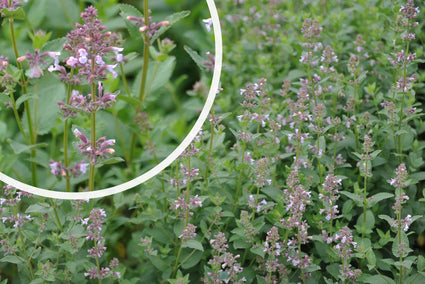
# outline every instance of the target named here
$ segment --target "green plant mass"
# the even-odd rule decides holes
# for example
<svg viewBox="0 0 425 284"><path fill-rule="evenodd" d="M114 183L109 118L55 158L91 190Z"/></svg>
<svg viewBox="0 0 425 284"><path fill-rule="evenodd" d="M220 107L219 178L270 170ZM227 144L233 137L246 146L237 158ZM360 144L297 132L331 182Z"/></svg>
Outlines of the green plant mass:
<svg viewBox="0 0 425 284"><path fill-rule="evenodd" d="M0 283L268 283L359 283L390 284L425 283L425 125L423 118L425 87L424 53L425 27L423 1L403 0L342 1L334 0L287 1L281 0L216 0L223 40L223 63L219 89L207 120L188 148L166 169L144 183L122 193L91 200L58 200L36 196L4 183L0 184ZM90 192L122 184L149 171L176 149L193 127L206 101L216 65L214 24L206 1L184 0L127 1L105 0L0 0L0 172L23 183L58 192Z"/></svg>

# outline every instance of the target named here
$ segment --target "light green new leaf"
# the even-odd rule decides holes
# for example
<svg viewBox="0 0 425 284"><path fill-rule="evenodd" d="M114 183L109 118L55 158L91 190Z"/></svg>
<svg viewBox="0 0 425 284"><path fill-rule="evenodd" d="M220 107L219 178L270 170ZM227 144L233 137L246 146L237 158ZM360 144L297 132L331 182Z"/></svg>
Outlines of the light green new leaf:
<svg viewBox="0 0 425 284"><path fill-rule="evenodd" d="M4 20L11 19L20 20L25 19L25 14L24 10L20 7L14 10L9 10L8 8L4 8L1 10L0 11Z"/></svg>

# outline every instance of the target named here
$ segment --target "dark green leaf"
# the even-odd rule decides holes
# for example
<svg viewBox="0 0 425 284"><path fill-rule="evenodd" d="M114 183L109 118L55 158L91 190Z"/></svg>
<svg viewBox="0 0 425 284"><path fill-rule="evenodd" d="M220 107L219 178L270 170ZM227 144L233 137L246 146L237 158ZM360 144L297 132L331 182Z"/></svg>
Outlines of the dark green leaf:
<svg viewBox="0 0 425 284"><path fill-rule="evenodd" d="M188 269L193 267L197 264L198 264L202 257L202 252L197 250L196 252L192 254L192 250L187 250L186 252L184 251L181 258L183 262L182 261L181 267L184 269Z"/></svg>
<svg viewBox="0 0 425 284"><path fill-rule="evenodd" d="M184 48L184 49L189 55L199 68L200 70L204 70L206 69L204 65L203 64L204 59L195 51L189 47L185 45Z"/></svg>

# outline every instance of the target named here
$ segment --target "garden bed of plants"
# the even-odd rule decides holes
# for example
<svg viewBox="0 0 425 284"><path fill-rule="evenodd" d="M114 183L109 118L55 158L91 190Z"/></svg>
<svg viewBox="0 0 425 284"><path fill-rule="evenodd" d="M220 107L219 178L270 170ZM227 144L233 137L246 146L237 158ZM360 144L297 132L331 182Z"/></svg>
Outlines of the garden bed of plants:
<svg viewBox="0 0 425 284"><path fill-rule="evenodd" d="M166 169L146 182L125 192L89 200L61 200L33 195L7 184L0 184L0 283L416 283L425 283L425 182L423 102L425 93L424 50L425 36L424 5L421 1L375 0L340 1L336 0L216 0L223 42L223 62L219 89L207 120L188 148ZM0 0L0 172L26 184L58 192L90 192L122 184L145 173L167 157L183 140L192 128L207 99L215 65L215 40L213 25L206 1L186 0L125 1L111 0Z"/></svg>

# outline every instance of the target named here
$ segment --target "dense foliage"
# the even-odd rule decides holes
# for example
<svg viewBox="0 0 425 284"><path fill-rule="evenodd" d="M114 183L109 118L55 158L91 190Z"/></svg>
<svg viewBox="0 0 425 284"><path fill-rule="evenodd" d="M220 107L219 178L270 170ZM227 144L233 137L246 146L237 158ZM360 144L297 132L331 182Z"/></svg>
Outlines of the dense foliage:
<svg viewBox="0 0 425 284"><path fill-rule="evenodd" d="M221 83L214 106L202 130L184 153L167 169L149 181L124 193L94 200L63 201L34 196L4 183L0 197L0 283L151 283L425 283L424 139L425 125L422 119L425 90L423 2L417 1L346 1L216 0L223 32L224 56ZM78 0L0 0L0 171L27 184L58 191L92 191L123 183L149 170L168 155L182 140L192 127L206 99L214 66L214 36L206 1L157 1Z"/></svg>

